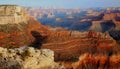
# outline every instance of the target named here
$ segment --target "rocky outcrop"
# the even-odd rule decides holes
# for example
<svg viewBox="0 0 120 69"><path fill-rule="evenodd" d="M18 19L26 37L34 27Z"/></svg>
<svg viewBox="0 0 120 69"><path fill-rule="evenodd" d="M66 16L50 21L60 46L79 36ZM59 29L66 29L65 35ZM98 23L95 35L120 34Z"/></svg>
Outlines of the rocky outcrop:
<svg viewBox="0 0 120 69"><path fill-rule="evenodd" d="M92 26L91 24L90 30L92 30L98 32L105 32L117 27L119 26L115 26L115 23L111 20L101 20L99 21L92 21Z"/></svg>
<svg viewBox="0 0 120 69"><path fill-rule="evenodd" d="M98 32L102 31L101 22L103 21L93 21L92 23L92 27L91 25L90 30L92 30Z"/></svg>
<svg viewBox="0 0 120 69"><path fill-rule="evenodd" d="M116 19L120 17L120 13L106 13L105 15L104 13L103 20L112 20Z"/></svg>
<svg viewBox="0 0 120 69"><path fill-rule="evenodd" d="M29 17L29 16L26 11L25 8L15 5L0 5L0 24L9 24L7 23L11 24L24 22L25 23L28 21Z"/></svg>
<svg viewBox="0 0 120 69"><path fill-rule="evenodd" d="M29 16L25 9L25 8L15 5L0 5L0 45L3 47L18 47L26 45L31 45L32 42L35 42L36 38L33 36L36 35L32 33L32 31L36 32L42 36L40 37L44 37L45 35L45 34L49 33L47 27L46 27L42 25L33 18Z"/></svg>
<svg viewBox="0 0 120 69"><path fill-rule="evenodd" d="M1 58L0 63L1 61L0 65L0 69L10 69L10 68L14 69L12 68L17 69L64 69L64 66L61 66L54 62L54 52L48 49L40 49L42 50L35 49L31 47L24 47L13 49L8 49L0 47L0 60Z"/></svg>
<svg viewBox="0 0 120 69"><path fill-rule="evenodd" d="M109 57L108 56L99 54L100 55L94 55L86 53L87 54L84 54L79 57L79 61L75 63L71 64L73 65L73 69L90 69L88 68L93 69L105 69L103 68L110 69L119 69L120 68L119 64L120 66L120 58L119 60L120 56L119 54L115 55L113 55Z"/></svg>

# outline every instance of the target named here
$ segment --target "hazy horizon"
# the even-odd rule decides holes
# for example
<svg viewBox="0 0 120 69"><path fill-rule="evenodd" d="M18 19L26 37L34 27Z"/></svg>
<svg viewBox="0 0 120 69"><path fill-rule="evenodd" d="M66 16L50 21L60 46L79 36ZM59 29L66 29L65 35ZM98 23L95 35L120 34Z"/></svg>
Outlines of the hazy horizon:
<svg viewBox="0 0 120 69"><path fill-rule="evenodd" d="M48 7L63 8L69 8L67 9L72 8L90 8L101 7L105 8L110 7L120 7L120 3L119 5L120 1L120 0L115 0L117 1L113 0L108 0L110 1L104 0L99 1L101 0L93 0L95 1L90 0L86 0L82 1L78 0L38 0L40 1L36 0L30 0L32 1L26 0L16 0L18 1L14 0L2 0L1 2L0 0L0 4L12 4L19 5L27 7Z"/></svg>

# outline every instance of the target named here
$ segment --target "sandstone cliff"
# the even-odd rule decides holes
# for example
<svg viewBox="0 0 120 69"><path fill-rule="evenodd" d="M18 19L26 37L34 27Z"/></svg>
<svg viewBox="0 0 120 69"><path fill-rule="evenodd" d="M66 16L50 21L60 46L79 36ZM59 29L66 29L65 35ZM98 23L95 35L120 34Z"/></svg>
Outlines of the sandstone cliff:
<svg viewBox="0 0 120 69"><path fill-rule="evenodd" d="M25 8L15 5L0 5L0 24L8 24L8 23L12 24L16 23L27 22L27 21L29 18L29 16L25 10Z"/></svg>
<svg viewBox="0 0 120 69"><path fill-rule="evenodd" d="M102 29L101 22L103 21L93 21L92 23L92 27L91 25L90 30L96 31L97 32L102 31Z"/></svg>

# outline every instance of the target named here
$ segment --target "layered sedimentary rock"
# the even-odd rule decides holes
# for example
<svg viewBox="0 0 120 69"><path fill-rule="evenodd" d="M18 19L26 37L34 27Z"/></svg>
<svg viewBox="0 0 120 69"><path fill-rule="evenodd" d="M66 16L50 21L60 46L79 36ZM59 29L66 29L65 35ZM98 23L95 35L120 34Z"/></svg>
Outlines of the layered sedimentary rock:
<svg viewBox="0 0 120 69"><path fill-rule="evenodd" d="M27 45L31 45L32 41L33 43L36 38L33 36L37 35L33 33L35 32L39 34L40 34L41 39L42 38L42 34L46 34L48 31L48 29L44 26L42 25L33 18L29 16L25 9L26 8L20 7L22 6L12 5L0 5L0 45L3 47L17 47Z"/></svg>
<svg viewBox="0 0 120 69"><path fill-rule="evenodd" d="M98 32L105 32L111 30L111 29L119 27L120 26L116 26L114 22L111 20L101 20L99 21L92 21L92 26L91 24L90 30L92 30Z"/></svg>
<svg viewBox="0 0 120 69"><path fill-rule="evenodd" d="M48 49L40 49L42 50L35 49L31 47L24 47L13 49L8 49L0 47L0 69L64 69L64 66L61 66L54 62L54 52Z"/></svg>
<svg viewBox="0 0 120 69"><path fill-rule="evenodd" d="M90 30L93 30L97 32L100 31L102 31L101 22L103 21L93 21L92 23L92 27L91 25Z"/></svg>
<svg viewBox="0 0 120 69"><path fill-rule="evenodd" d="M90 69L88 68L93 69L105 69L103 68L110 69L119 69L120 68L119 64L120 66L120 55L119 54L115 55L113 55L109 57L108 56L99 54L100 55L96 54L98 55L94 55L86 53L87 54L84 54L79 57L79 61L75 63L72 64L73 68L74 69Z"/></svg>
<svg viewBox="0 0 120 69"><path fill-rule="evenodd" d="M107 14L108 13L104 14L103 19L104 20L113 20L119 18L120 18L120 13L109 13Z"/></svg>
<svg viewBox="0 0 120 69"><path fill-rule="evenodd" d="M29 18L29 16L25 10L25 8L15 5L0 5L0 24L9 24L7 23L11 24L25 22L27 22Z"/></svg>

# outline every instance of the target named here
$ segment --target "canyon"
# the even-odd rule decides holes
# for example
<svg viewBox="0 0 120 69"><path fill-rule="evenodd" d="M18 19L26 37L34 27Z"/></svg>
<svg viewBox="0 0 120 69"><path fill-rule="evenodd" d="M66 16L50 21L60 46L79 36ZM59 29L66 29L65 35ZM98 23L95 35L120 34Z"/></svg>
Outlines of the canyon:
<svg viewBox="0 0 120 69"><path fill-rule="evenodd" d="M119 21L120 23L119 17L120 19L120 9L119 7L113 8L115 7L107 8L84 8L72 9L56 8L46 8L42 7L34 8L31 7L27 8L28 13L35 18L44 25L48 25L52 27L61 27L65 29L70 30L76 31L76 30L81 32L86 31L93 30L99 32L104 32L108 31L112 29L118 29L120 28ZM50 15L55 17L49 17L51 18L47 17ZM94 27L97 26L99 27Z"/></svg>
<svg viewBox="0 0 120 69"><path fill-rule="evenodd" d="M103 68L111 69L115 68L116 69L120 68L119 65L120 61L119 56L120 52L119 37L119 21L114 19L120 15L116 14L116 16L111 17L114 13L110 15L106 13L103 19L99 20L100 19L102 15L98 14L99 15L93 14L93 11L89 11L89 15L92 15L89 20L83 17L83 19L79 22L83 22L80 27L77 22L73 25L78 25L78 26L79 27L84 29L88 26L84 25L85 22L87 25L93 25L87 28L92 28L86 31L79 31L69 30L65 28L59 27L54 27L43 25L39 22L38 23L37 19L30 15L35 12L30 12L31 8L27 9L16 5L0 5L0 47L0 58L5 60L1 61L2 62L9 62L5 65L9 66L9 63L14 62L12 66L14 67L14 65L19 67L23 67L23 69L36 69L40 68L51 69L105 69ZM111 31L107 31L101 32L103 31L103 27L101 27L101 24L106 24L108 25L104 28L108 27L107 30L113 26L112 24L116 26L115 29L109 30ZM49 13L49 18L55 17L54 16L52 12L50 15ZM114 22L118 22L117 23L111 23L111 18ZM99 18L93 19L96 17L91 17L94 15ZM70 16L69 15L68 19L74 18ZM75 11L74 12L78 13L81 11ZM27 10L31 14L29 15L27 12ZM58 23L61 19L57 19ZM90 23L86 23L86 22L90 22L88 21L93 21ZM66 13L71 15L71 12ZM89 16L85 16L87 17L89 18ZM38 14L41 15L43 14Z"/></svg>

